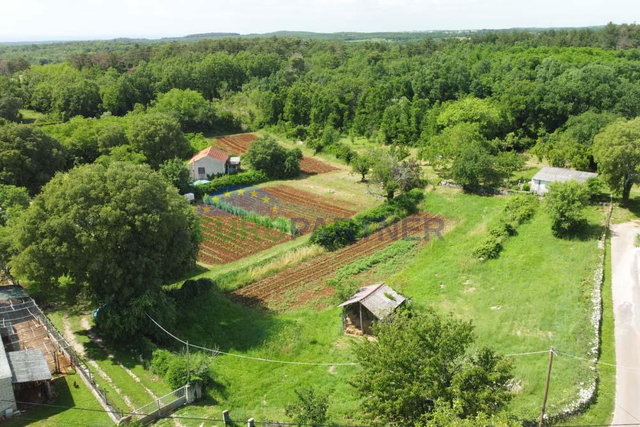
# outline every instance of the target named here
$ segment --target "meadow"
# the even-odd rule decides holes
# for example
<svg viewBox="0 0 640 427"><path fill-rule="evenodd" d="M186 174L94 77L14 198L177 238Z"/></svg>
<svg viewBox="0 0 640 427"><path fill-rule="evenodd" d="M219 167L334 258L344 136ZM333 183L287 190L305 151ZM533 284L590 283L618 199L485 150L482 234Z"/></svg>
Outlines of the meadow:
<svg viewBox="0 0 640 427"><path fill-rule="evenodd" d="M541 208L533 219L519 228L518 235L508 240L499 259L483 262L473 259L471 252L486 230L487 223L501 211L506 198L465 195L448 189L427 193L425 205L429 211L441 215L453 224L443 241L433 240L400 259L389 260L370 271L362 272L349 279L361 284L383 280L412 300L418 310L433 307L442 312L475 321L478 346L490 346L505 354L545 351L551 346L573 355L586 356L592 332L589 326L591 279L598 258L597 241L603 216L600 208L589 208L590 231L580 239L564 240L551 236L549 218ZM185 313L178 335L195 343L246 356L306 363L339 363L353 361L350 347L358 338L342 336L339 303L335 297L312 300L302 307L280 310L246 307L232 302L222 290L214 289L208 297L194 302ZM219 356L211 361L219 385L210 391L211 398L196 405L184 408L179 414L218 417L223 409L229 409L236 419L277 420L287 419L282 408L294 398L294 389L313 385L318 391L330 394L330 417L335 422L363 422L357 410L358 402L349 383L357 366L306 366L254 361L231 356ZM516 380L515 395L509 410L523 419L535 419L539 410L548 358L545 353L514 358ZM548 409L557 411L575 399L583 379L590 369L587 364L574 359L558 358L555 362ZM216 273L204 273L209 277L216 277Z"/></svg>

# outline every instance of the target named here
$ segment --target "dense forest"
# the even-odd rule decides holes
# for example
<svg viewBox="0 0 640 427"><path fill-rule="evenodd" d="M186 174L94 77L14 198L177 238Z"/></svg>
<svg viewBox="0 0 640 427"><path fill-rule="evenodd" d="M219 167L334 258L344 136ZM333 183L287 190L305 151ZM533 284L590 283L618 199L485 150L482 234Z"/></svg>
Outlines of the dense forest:
<svg viewBox="0 0 640 427"><path fill-rule="evenodd" d="M145 163L156 169L169 160L186 159L206 142L201 132L212 134L266 128L293 139L305 141L318 152L326 149L348 163L355 155L340 139L364 137L377 144L417 147L419 156L463 184L496 184L502 172L518 169L517 153L529 151L555 165L595 171L593 139L617 119L632 119L640 115L640 25L610 25L597 29L487 32L466 37L442 38L425 37L409 41L367 41L357 42L295 38L213 38L187 42L137 43L125 41L82 42L33 46L4 46L0 52L0 132L0 177L3 183L27 188L33 196L57 171L97 161L107 164L111 160ZM629 174L617 179L632 182ZM468 170L468 164L476 165L475 171Z"/></svg>

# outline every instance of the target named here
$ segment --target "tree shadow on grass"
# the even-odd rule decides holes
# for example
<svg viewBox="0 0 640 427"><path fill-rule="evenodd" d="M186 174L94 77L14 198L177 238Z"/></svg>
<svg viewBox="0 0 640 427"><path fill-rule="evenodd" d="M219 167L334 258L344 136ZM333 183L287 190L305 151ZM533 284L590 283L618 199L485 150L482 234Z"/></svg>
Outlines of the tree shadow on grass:
<svg viewBox="0 0 640 427"><path fill-rule="evenodd" d="M601 224L591 223L586 223L573 232L563 234L557 237L567 240L576 240L583 241L598 240L601 236L603 232L603 227Z"/></svg>
<svg viewBox="0 0 640 427"><path fill-rule="evenodd" d="M182 338L209 348L215 348L225 352L230 350L242 352L263 344L271 335L276 334L287 326L288 322L275 317L274 313L265 308L259 301L240 301L226 293L214 285L207 294L178 306L178 328L182 334Z"/></svg>
<svg viewBox="0 0 640 427"><path fill-rule="evenodd" d="M261 345L272 335L276 334L292 323L275 317L273 312L267 309L260 300L245 300L222 291L216 284L210 289L194 298L178 300L176 307L177 311L177 321L175 326L163 325L173 334L182 340L188 341L192 344L216 350L242 352ZM104 342L106 349L94 341L97 334L94 330L81 330L74 333L91 338L84 345L87 357L97 360L108 360L108 352L113 353L117 361L129 369L144 362L150 355L150 347L155 347L149 340L137 338L123 347L123 343ZM174 351L184 351L184 345L167 335L167 340L162 343L157 343L158 347L170 349Z"/></svg>
<svg viewBox="0 0 640 427"><path fill-rule="evenodd" d="M627 209L632 213L633 213L635 217L640 218L640 197L633 197L635 198L631 198L625 203L620 203L620 206Z"/></svg>

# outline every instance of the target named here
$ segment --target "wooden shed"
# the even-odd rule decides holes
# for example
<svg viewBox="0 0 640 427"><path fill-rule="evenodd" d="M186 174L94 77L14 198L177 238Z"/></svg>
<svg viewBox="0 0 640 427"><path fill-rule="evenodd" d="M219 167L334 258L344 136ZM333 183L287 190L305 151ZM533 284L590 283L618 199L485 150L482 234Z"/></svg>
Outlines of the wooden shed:
<svg viewBox="0 0 640 427"><path fill-rule="evenodd" d="M372 325L375 321L382 320L394 312L400 306L408 299L396 292L385 283L377 283L360 289L347 301L339 305L343 310L343 327L346 334L361 336L367 334L372 334Z"/></svg>

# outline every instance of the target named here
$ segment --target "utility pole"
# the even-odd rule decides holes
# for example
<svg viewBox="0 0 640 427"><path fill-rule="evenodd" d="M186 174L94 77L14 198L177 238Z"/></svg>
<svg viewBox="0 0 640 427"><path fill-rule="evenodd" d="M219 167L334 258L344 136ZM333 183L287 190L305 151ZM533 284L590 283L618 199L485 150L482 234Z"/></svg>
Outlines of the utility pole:
<svg viewBox="0 0 640 427"><path fill-rule="evenodd" d="M547 376L546 381L545 388L539 425L541 427L544 425L544 418L545 414L549 388L550 380L552 369L554 353L553 347L551 347L549 353L549 359Z"/></svg>
<svg viewBox="0 0 640 427"><path fill-rule="evenodd" d="M186 356L187 374L187 385L189 384L190 380L190 374L189 355L189 344L187 340L186 345Z"/></svg>

